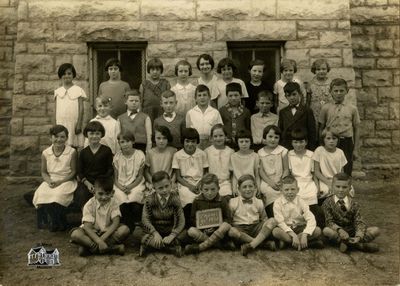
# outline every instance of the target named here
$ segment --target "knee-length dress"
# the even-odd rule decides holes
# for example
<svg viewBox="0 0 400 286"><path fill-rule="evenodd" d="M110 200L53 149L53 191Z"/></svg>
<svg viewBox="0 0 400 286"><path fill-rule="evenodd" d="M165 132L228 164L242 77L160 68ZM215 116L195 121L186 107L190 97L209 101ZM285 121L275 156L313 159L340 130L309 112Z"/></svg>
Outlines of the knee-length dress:
<svg viewBox="0 0 400 286"><path fill-rule="evenodd" d="M55 188L50 187L47 182L43 182L36 191L33 198L33 203L36 208L40 205L44 204L57 203L65 207L69 206L73 199L73 194L77 187L77 181L73 179L63 183ZM60 156L56 156L53 151L53 145L41 152L46 159L47 171L52 180L60 180L65 178L71 174L71 161L76 150L69 146L65 146L64 150Z"/></svg>
<svg viewBox="0 0 400 286"><path fill-rule="evenodd" d="M123 185L128 185L135 181L139 173L140 168L143 168L145 163L145 156L143 152L139 150L135 150L135 151L132 155L128 157L122 154L122 151L117 152L113 160L113 164L118 173L118 182ZM145 181L144 176L140 183L135 187L131 189L129 194L125 193L115 185L114 186L115 191L114 196L118 204L134 202L140 203L142 204L143 202L145 186Z"/></svg>
<svg viewBox="0 0 400 286"><path fill-rule="evenodd" d="M268 153L263 148L258 151L258 155L259 155L262 166L265 172L275 183L279 182L282 176L283 172L283 157L287 154L288 150L279 144L275 149ZM266 198L266 206L274 202L279 196L280 192L275 190L270 186L263 180L261 180L260 190Z"/></svg>
<svg viewBox="0 0 400 286"><path fill-rule="evenodd" d="M165 79L160 79L158 83L154 85L150 80L145 80L142 84L143 92L142 97L142 111L147 114L150 118L152 123L158 117L162 114L162 109L160 105L161 95L163 91L169 90L171 86L170 86L169 82Z"/></svg>

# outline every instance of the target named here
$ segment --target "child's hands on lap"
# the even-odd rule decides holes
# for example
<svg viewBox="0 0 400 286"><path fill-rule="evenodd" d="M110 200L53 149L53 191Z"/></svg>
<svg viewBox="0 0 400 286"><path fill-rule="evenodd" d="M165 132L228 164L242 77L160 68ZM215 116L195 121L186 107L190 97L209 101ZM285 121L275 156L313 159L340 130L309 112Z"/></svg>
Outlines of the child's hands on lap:
<svg viewBox="0 0 400 286"><path fill-rule="evenodd" d="M158 232L155 232L154 235L154 243L156 248L160 248L164 246L163 240L161 236Z"/></svg>
<svg viewBox="0 0 400 286"><path fill-rule="evenodd" d="M98 243L99 252L102 253L103 253L108 249L108 245L102 240L101 239Z"/></svg>
<svg viewBox="0 0 400 286"><path fill-rule="evenodd" d="M355 237L350 237L348 240L349 243L354 244L359 243L361 239L361 238L357 236Z"/></svg>
<svg viewBox="0 0 400 286"><path fill-rule="evenodd" d="M349 238L349 234L343 229L339 229L338 232L338 234L341 240L343 240L347 241Z"/></svg>
<svg viewBox="0 0 400 286"><path fill-rule="evenodd" d="M308 247L308 235L304 233L302 233L299 235L300 245L299 250L302 249L304 249Z"/></svg>
<svg viewBox="0 0 400 286"><path fill-rule="evenodd" d="M171 244L171 243L175 238L176 237L171 234L167 236L162 239L162 243L163 241L164 245L168 245Z"/></svg>

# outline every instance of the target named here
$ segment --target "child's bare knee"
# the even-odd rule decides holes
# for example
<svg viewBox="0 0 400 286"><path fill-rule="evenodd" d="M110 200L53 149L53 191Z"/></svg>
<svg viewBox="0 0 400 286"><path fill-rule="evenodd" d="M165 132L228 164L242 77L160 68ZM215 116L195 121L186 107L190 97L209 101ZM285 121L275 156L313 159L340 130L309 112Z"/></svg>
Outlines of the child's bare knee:
<svg viewBox="0 0 400 286"><path fill-rule="evenodd" d="M199 230L194 227L190 227L187 231L187 234L191 237L192 237L196 236L199 231Z"/></svg>
<svg viewBox="0 0 400 286"><path fill-rule="evenodd" d="M239 238L240 236L240 231L234 227L231 227L229 231L228 232L229 237L235 238Z"/></svg>
<svg viewBox="0 0 400 286"><path fill-rule="evenodd" d="M321 229L318 227L316 227L312 234L313 237L319 237L321 234Z"/></svg>
<svg viewBox="0 0 400 286"><path fill-rule="evenodd" d="M272 231L272 235L276 238L278 238L282 231L279 227L275 227Z"/></svg>
<svg viewBox="0 0 400 286"><path fill-rule="evenodd" d="M80 229L79 228L75 229L71 234L71 237L72 241L76 241L83 237L84 235L83 231Z"/></svg>

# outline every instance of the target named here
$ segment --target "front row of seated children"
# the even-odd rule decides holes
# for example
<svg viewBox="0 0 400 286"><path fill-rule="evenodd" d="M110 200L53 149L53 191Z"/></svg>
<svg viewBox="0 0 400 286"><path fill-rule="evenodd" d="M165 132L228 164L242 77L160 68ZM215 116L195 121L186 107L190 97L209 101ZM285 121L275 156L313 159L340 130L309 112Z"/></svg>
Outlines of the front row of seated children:
<svg viewBox="0 0 400 286"><path fill-rule="evenodd" d="M233 246L233 242L241 245L241 253L245 256L260 245L272 250L276 249L275 239L279 242L279 250L289 245L298 250L309 247L322 248L321 229L317 227L314 215L310 211L308 205L298 195L299 190L296 179L290 175L282 179L280 195L273 205L274 218L267 218L263 202L255 197L256 185L254 177L250 175L243 175L238 181L239 197L231 198L218 196L219 181L215 174L206 174L200 181L199 186L201 194L194 199L189 230L185 231L185 218L178 193L174 189L169 174L162 170L152 175L152 180L154 192L146 197L142 217L143 234L139 255L143 256L150 249L166 250L179 256L201 252L211 247ZM84 207L81 227L74 229L71 235L72 241L79 245L79 254L83 256L88 254L107 253L124 254L123 240L129 236L129 228L120 222L121 216L117 203L113 197L113 181L108 178L97 178L94 184L94 197L90 199ZM333 195L325 200L323 207L326 218L326 226L322 232L330 241L338 245L340 251L345 252L349 247L368 252L379 251L378 245L370 241L379 235L378 227L367 227L360 214L360 207L349 194L351 187L351 177L344 173L334 175L332 185ZM222 219L218 226L205 229L199 226L194 218L197 212L211 209L221 209ZM194 243L186 245L183 251L182 244L190 237Z"/></svg>

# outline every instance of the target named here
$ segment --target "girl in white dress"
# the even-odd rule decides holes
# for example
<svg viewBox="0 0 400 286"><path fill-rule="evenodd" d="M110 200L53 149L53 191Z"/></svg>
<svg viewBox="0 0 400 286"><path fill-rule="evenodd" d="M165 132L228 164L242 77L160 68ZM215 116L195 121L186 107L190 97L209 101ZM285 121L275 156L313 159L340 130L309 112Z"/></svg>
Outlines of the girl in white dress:
<svg viewBox="0 0 400 286"><path fill-rule="evenodd" d="M50 129L50 132L52 145L42 152L41 174L44 181L38 188L35 193L33 199L33 203L37 210L37 219L38 228L44 228L48 221L50 231L65 230L66 224L65 213L66 209L73 200L73 193L77 187L77 183L75 179L76 173L77 155L76 150L66 144L68 137L68 132L67 128L61 125L56 125Z"/></svg>
<svg viewBox="0 0 400 286"><path fill-rule="evenodd" d="M232 191L231 178L232 171L230 169L230 160L231 156L235 151L226 145L226 133L224 129L222 124L217 124L212 127L211 131L211 135L212 145L205 149L207 156L209 167L209 173L215 174L218 178L219 182L219 195L222 196L232 195Z"/></svg>
<svg viewBox="0 0 400 286"><path fill-rule="evenodd" d="M62 82L62 86L55 90L54 95L56 102L56 108L55 112L56 116L56 123L65 126L68 130L69 134L68 139L68 145L79 148L83 148L84 142L84 137L82 133L82 124L84 116L84 109L83 102L86 98L86 94L82 88L74 84L72 79L76 77L76 71L73 65L69 63L63 63L58 70L58 75Z"/></svg>
<svg viewBox="0 0 400 286"><path fill-rule="evenodd" d="M263 195L263 199L265 204L268 217L273 217L273 202L280 196L281 179L289 174L288 168L287 149L278 144L281 137L281 131L276 125L268 125L263 132L263 138L266 145L258 151L261 163L260 166L260 173L261 181L260 190Z"/></svg>
<svg viewBox="0 0 400 286"><path fill-rule="evenodd" d="M134 148L135 138L131 132L128 131L121 133L117 137L121 150L114 157L113 161L114 171L114 191L115 189L114 198L120 206L122 217L122 221L133 231L135 224L136 223L141 221L141 213L143 206L144 192L146 188L143 174L144 170L145 156L142 151Z"/></svg>
<svg viewBox="0 0 400 286"><path fill-rule="evenodd" d="M176 113L181 115L185 117L188 110L192 109L196 105L195 98L195 92L196 86L192 84L189 80L189 78L192 74L192 67L188 61L184 60L179 60L175 66L175 74L177 77L177 82L171 89L176 95L177 104L175 110Z"/></svg>

